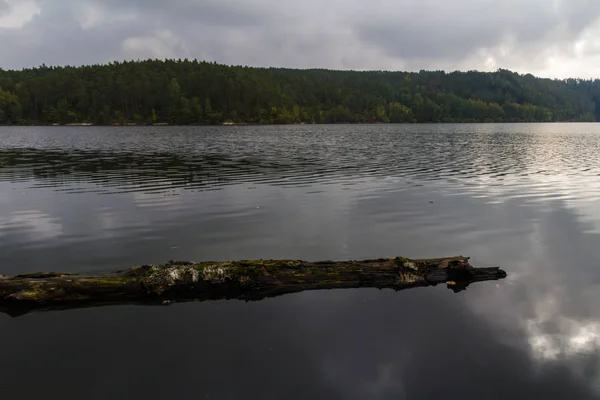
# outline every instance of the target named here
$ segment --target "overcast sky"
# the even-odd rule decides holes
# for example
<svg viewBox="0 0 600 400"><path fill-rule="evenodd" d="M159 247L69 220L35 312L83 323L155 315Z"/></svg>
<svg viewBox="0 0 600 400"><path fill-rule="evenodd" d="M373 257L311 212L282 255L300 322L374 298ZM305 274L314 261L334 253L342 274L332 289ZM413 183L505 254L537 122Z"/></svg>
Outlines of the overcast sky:
<svg viewBox="0 0 600 400"><path fill-rule="evenodd" d="M600 0L0 0L0 68L9 69L44 64L51 65L103 63L115 60L153 58L196 58L224 63L261 66L318 67L341 69L361 69L417 70L421 69L468 70L492 70L503 68L550 77L600 77Z"/></svg>

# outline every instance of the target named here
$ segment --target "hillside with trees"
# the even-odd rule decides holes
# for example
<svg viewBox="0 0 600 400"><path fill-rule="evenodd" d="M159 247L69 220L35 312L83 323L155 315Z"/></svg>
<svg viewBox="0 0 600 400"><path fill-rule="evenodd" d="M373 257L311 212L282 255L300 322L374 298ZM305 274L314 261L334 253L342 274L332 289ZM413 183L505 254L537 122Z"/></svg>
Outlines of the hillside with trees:
<svg viewBox="0 0 600 400"><path fill-rule="evenodd" d="M0 124L58 124L81 123L108 124L157 124L220 124L226 122L272 124L307 123L506 122L600 121L600 80L560 80L544 79L503 70L490 73L472 71L466 72L421 71L411 72L309 70L231 66L193 60L147 60L75 67L42 67L19 70L0 70Z"/></svg>

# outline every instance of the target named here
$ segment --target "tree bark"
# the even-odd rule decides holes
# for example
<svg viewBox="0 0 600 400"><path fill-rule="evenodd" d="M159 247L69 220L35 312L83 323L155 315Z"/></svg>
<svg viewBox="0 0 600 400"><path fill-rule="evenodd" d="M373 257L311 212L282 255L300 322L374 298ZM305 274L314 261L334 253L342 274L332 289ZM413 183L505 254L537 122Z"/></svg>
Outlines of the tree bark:
<svg viewBox="0 0 600 400"><path fill-rule="evenodd" d="M258 300L268 297L310 290L365 287L400 290L417 287L433 286L444 283L455 292L463 291L471 283L505 278L507 273L498 268L475 268L469 264L468 257L459 256L436 259L409 259L400 257L355 261L333 261L311 262L296 260L260 260L197 262L171 261L163 265L145 265L119 271L96 275L86 275L51 273L37 273L0 278L0 311L15 316L34 311L44 311L118 304L166 304L172 302L227 299Z"/></svg>

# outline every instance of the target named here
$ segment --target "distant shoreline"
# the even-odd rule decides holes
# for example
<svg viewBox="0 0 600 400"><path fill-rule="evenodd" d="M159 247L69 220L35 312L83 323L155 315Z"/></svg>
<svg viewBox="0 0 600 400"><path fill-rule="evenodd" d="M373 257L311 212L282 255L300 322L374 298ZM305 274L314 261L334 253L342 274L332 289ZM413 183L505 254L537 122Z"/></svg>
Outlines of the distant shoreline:
<svg viewBox="0 0 600 400"><path fill-rule="evenodd" d="M202 124L197 123L191 124L183 124L155 123L151 124L141 123L116 123L106 124L84 123L67 123L69 124L47 123L19 124L0 124L0 127L135 127L196 126L214 127L219 126L291 126L332 125L417 125L438 124L442 125L461 124L519 124L561 124L565 123L572 124L588 124L599 123L596 121L503 121L499 122L493 121L460 121L456 122L411 122L385 123L381 122L367 123L340 122L332 123L298 123L284 124L238 123Z"/></svg>
<svg viewBox="0 0 600 400"><path fill-rule="evenodd" d="M585 122L600 121L600 80L550 80L500 69L494 72L458 72L430 71L408 72L309 70L266 68L236 67L195 60L141 60L129 62L75 67L42 67L11 71L0 70L0 124L85 126L94 125L138 126L185 125L256 125L321 124L424 123Z"/></svg>

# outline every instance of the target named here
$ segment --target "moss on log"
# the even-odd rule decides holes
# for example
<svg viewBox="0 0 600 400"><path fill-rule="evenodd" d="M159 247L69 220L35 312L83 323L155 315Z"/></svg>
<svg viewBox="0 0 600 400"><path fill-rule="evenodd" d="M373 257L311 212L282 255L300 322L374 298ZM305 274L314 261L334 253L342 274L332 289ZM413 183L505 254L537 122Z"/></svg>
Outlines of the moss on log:
<svg viewBox="0 0 600 400"><path fill-rule="evenodd" d="M257 300L269 297L308 290L365 287L400 290L411 288L445 284L456 292L463 290L472 282L502 279L507 274L499 268L475 268L469 264L468 257L459 256L435 259L409 259L400 257L355 261L333 261L311 262L296 260L259 260L196 262L171 261L163 265L142 265L125 270L96 275L86 275L51 273L37 273L0 278L0 311L15 316L34 311L43 311L117 304L166 304L172 302L226 299Z"/></svg>

